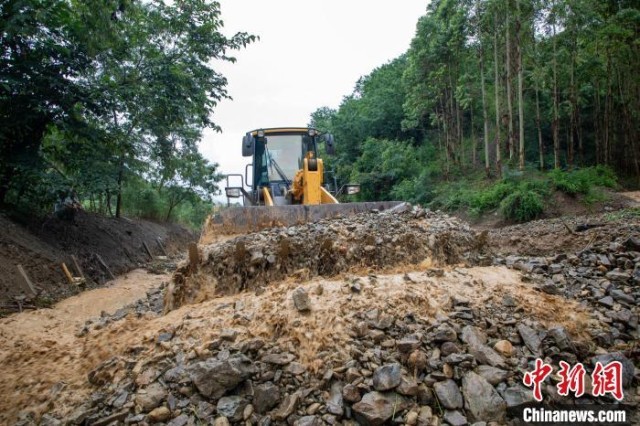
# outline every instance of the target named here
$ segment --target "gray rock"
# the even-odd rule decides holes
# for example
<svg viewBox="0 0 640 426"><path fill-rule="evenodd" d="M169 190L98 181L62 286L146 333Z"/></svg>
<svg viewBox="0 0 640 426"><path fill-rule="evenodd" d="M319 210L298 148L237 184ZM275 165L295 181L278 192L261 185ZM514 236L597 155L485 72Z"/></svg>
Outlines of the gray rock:
<svg viewBox="0 0 640 426"><path fill-rule="evenodd" d="M505 362L503 357L493 349L488 346L484 345L469 346L469 354L476 358L477 362L480 364L490 365L494 367L505 367Z"/></svg>
<svg viewBox="0 0 640 426"><path fill-rule="evenodd" d="M629 237L624 243L624 245L627 250L640 252L640 238L633 237Z"/></svg>
<svg viewBox="0 0 640 426"><path fill-rule="evenodd" d="M506 404L492 385L481 376L469 370L463 378L462 383L462 392L465 402L466 413L471 421L495 421L499 422L503 420L506 413Z"/></svg>
<svg viewBox="0 0 640 426"><path fill-rule="evenodd" d="M287 365L286 370L288 372L289 372L294 375L300 375L306 372L306 368L304 365L297 362L292 362Z"/></svg>
<svg viewBox="0 0 640 426"><path fill-rule="evenodd" d="M518 305L512 295L508 294L504 294L503 297L502 303L504 307L515 307Z"/></svg>
<svg viewBox="0 0 640 426"><path fill-rule="evenodd" d="M452 353L444 358L443 361L448 364L454 365L459 364L463 362L471 362L474 360L474 356L472 354L460 353Z"/></svg>
<svg viewBox="0 0 640 426"><path fill-rule="evenodd" d="M396 363L381 366L374 372L373 377L373 385L375 389L379 391L383 391L390 390L400 385L402 378L401 369L400 364Z"/></svg>
<svg viewBox="0 0 640 426"><path fill-rule="evenodd" d="M458 411L452 411L446 410L443 418L449 425L454 426L464 426L468 424L467 419Z"/></svg>
<svg viewBox="0 0 640 426"><path fill-rule="evenodd" d="M168 370L164 373L163 377L166 382L173 383L178 383L183 384L190 383L191 379L185 367L179 365L175 367Z"/></svg>
<svg viewBox="0 0 640 426"><path fill-rule="evenodd" d="M284 365L288 364L295 359L294 355L287 352L282 353L271 353L267 354L260 359L266 363L278 365Z"/></svg>
<svg viewBox="0 0 640 426"><path fill-rule="evenodd" d="M611 290L609 294L617 301L626 303L631 305L635 304L635 300L633 296L629 295L618 289L613 289L615 290Z"/></svg>
<svg viewBox="0 0 640 426"><path fill-rule="evenodd" d="M420 342L417 338L413 337L408 337L410 338L405 338L400 340L396 342L396 346L400 352L405 353L411 353L420 346Z"/></svg>
<svg viewBox="0 0 640 426"><path fill-rule="evenodd" d="M521 386L517 385L508 388L503 391L502 396L508 408L516 408L528 403L535 402L531 389L527 389Z"/></svg>
<svg viewBox="0 0 640 426"><path fill-rule="evenodd" d="M200 393L204 396L217 399L249 377L256 371L250 360L243 355L235 355L225 360L219 360L215 358L209 358L208 360L196 363L187 368L188 374Z"/></svg>
<svg viewBox="0 0 640 426"><path fill-rule="evenodd" d="M434 330L434 335L433 340L436 342L442 342L446 341L455 342L457 339L457 334L453 328L447 324L442 324Z"/></svg>
<svg viewBox="0 0 640 426"><path fill-rule="evenodd" d="M135 402L137 406L139 406L142 411L148 412L160 405L162 401L166 398L167 392L165 388L159 383L154 383L141 390L139 390L135 397Z"/></svg>
<svg viewBox="0 0 640 426"><path fill-rule="evenodd" d="M476 368L476 373L483 377L488 382L492 385L496 385L501 382L505 381L509 377L510 373L509 372L501 369L486 365L481 365Z"/></svg>
<svg viewBox="0 0 640 426"><path fill-rule="evenodd" d="M342 392L343 384L339 382L332 383L328 399L326 401L327 412L334 415L341 417L344 413L343 406L343 401Z"/></svg>
<svg viewBox="0 0 640 426"><path fill-rule="evenodd" d="M548 273L552 275L560 273L563 269L563 265L562 264L554 263L552 264L549 265Z"/></svg>
<svg viewBox="0 0 640 426"><path fill-rule="evenodd" d="M235 340L239 333L237 330L233 329L223 329L220 334L220 338L223 340L232 342L235 341Z"/></svg>
<svg viewBox="0 0 640 426"><path fill-rule="evenodd" d="M292 297L295 307L299 311L307 311L311 310L311 304L309 296L305 289L301 287L297 287L292 293Z"/></svg>
<svg viewBox="0 0 640 426"><path fill-rule="evenodd" d="M463 407L463 398L456 383L450 379L445 381L435 383L433 387L436 395L441 405L448 409L454 410Z"/></svg>
<svg viewBox="0 0 640 426"><path fill-rule="evenodd" d="M200 401L197 405L197 409L196 411L197 417L202 419L210 416L215 412L216 408L215 406L205 401Z"/></svg>
<svg viewBox="0 0 640 426"><path fill-rule="evenodd" d="M613 352L615 353L610 353L596 356L591 359L594 366L598 362L600 362L604 368L611 362L615 361L619 361L622 365L622 375L623 387L630 387L633 381L635 368L633 362L631 361L620 352Z"/></svg>
<svg viewBox="0 0 640 426"><path fill-rule="evenodd" d="M269 411L279 403L281 396L280 388L271 382L265 382L267 383L260 384L254 387L253 404L256 412L263 414Z"/></svg>
<svg viewBox="0 0 640 426"><path fill-rule="evenodd" d="M304 416L298 419L294 422L294 426L319 426L323 425L323 424L322 420L318 417L314 415L307 415L309 416Z"/></svg>
<svg viewBox="0 0 640 426"><path fill-rule="evenodd" d="M460 349L455 343L451 342L445 342L441 345L440 349L441 351L441 355L446 357L447 356L454 353L459 353Z"/></svg>
<svg viewBox="0 0 640 426"><path fill-rule="evenodd" d="M177 417L171 420L167 425L168 426L183 426L187 425L188 422L189 424L190 417L186 414L182 414Z"/></svg>
<svg viewBox="0 0 640 426"><path fill-rule="evenodd" d="M399 412L409 407L410 403L407 399L393 392L387 392L383 393L374 391L364 395L361 401L353 405L353 413L356 420L359 424L373 426L381 425L390 420L394 414Z"/></svg>
<svg viewBox="0 0 640 426"><path fill-rule="evenodd" d="M157 342L159 343L166 342L170 341L173 337L173 333L165 332L158 334Z"/></svg>
<svg viewBox="0 0 640 426"><path fill-rule="evenodd" d="M480 345L485 345L487 342L487 338L485 334L476 327L468 325L462 329L461 340L469 345L473 346Z"/></svg>
<svg viewBox="0 0 640 426"><path fill-rule="evenodd" d="M529 327L524 324L518 324L517 329L519 333L525 344L533 354L540 354L540 351L542 340L536 331Z"/></svg>
<svg viewBox="0 0 640 426"><path fill-rule="evenodd" d="M614 270L609 272L605 275L607 279L611 280L612 281L622 282L626 282L631 279L631 275L630 273L618 271Z"/></svg>
<svg viewBox="0 0 640 426"><path fill-rule="evenodd" d="M611 296L607 296L598 300L598 302L599 304L608 308L612 308L614 304L613 298Z"/></svg>
<svg viewBox="0 0 640 426"><path fill-rule="evenodd" d="M245 408L248 404L248 401L243 398L239 396L226 396L219 399L216 407L218 414L227 417L230 421L235 422L239 421L243 419L243 413Z"/></svg>
<svg viewBox="0 0 640 426"><path fill-rule="evenodd" d="M548 335L553 338L556 345L560 350L565 351L573 348L573 346L569 336L568 335L566 329L563 327L555 327L548 330Z"/></svg>

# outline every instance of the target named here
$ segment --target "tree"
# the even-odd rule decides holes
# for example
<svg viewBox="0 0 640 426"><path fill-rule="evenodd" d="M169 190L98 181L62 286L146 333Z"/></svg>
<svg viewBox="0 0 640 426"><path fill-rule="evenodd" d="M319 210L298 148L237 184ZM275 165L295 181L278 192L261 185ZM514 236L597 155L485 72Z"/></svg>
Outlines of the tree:
<svg viewBox="0 0 640 426"><path fill-rule="evenodd" d="M3 144L0 153L0 202L5 201L9 191L19 192L20 188L53 169L71 183L81 182L90 195L100 194L110 206L111 196L115 196L115 216L122 214L122 187L127 179L148 174L150 164L180 172L168 164L179 158L178 165L185 170L201 161L195 155L179 157L183 152L195 152L204 127L218 129L211 116L220 99L227 98L226 79L214 70L215 61L235 61L227 52L240 49L256 38L243 32L226 38L221 32L220 4L214 1L184 0L178 2L111 0L66 1L62 0L11 0L0 5L3 18L1 42L6 53L0 56L0 100ZM95 170L100 170L101 179L86 179Z"/></svg>

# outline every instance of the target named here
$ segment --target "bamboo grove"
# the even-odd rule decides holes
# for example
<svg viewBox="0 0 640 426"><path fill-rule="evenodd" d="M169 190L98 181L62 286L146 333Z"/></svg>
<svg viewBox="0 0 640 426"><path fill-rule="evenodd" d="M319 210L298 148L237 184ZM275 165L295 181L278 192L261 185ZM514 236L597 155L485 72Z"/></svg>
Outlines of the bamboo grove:
<svg viewBox="0 0 640 426"><path fill-rule="evenodd" d="M425 171L448 179L472 170L483 169L488 177L498 178L507 170L542 169L572 169L593 165L608 165L619 175L640 182L640 76L640 12L637 1L550 0L432 0L417 25L416 35L405 55L378 68L358 82L353 93L345 98L337 111L322 107L312 115L312 123L331 130L344 141L343 155L334 163L338 174L344 179L366 179L367 171L382 167L390 156L384 152L408 150L409 154L387 169L389 194L373 194L385 198L401 194L408 181L424 182ZM367 160L369 144L379 153ZM414 166L423 172L413 172L404 166L417 161Z"/></svg>

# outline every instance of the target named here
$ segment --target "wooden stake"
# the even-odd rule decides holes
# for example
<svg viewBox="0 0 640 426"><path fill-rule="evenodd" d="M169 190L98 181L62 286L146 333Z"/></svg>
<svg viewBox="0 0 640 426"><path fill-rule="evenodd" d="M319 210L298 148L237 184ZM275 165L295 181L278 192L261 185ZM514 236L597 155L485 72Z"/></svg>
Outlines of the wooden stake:
<svg viewBox="0 0 640 426"><path fill-rule="evenodd" d="M197 245L196 243L190 243L189 246L189 256L190 268L192 272L197 272L200 261L200 257Z"/></svg>
<svg viewBox="0 0 640 426"><path fill-rule="evenodd" d="M150 260L154 260L152 259L154 258L147 244L143 240L143 245L146 251L150 258Z"/></svg>
<svg viewBox="0 0 640 426"><path fill-rule="evenodd" d="M73 277L67 267L65 263L63 262L61 265L63 271L69 283L70 284L74 284L74 280Z"/></svg>
<svg viewBox="0 0 640 426"><path fill-rule="evenodd" d="M24 282L33 296L36 296L37 294L35 287L29 278L26 272L22 266L23 265L17 264L17 268L24 281Z"/></svg>
<svg viewBox="0 0 640 426"><path fill-rule="evenodd" d="M85 279L85 277L84 273L76 256L75 255L71 255L72 260L77 271L79 275L82 279Z"/></svg>
<svg viewBox="0 0 640 426"><path fill-rule="evenodd" d="M169 256L168 255L164 247L163 246L162 242L159 237L156 240L157 244L160 249L161 253L165 256Z"/></svg>
<svg viewBox="0 0 640 426"><path fill-rule="evenodd" d="M100 256L100 255L96 253L95 255L97 259L101 265L106 271L110 277L111 279L115 279L115 277L114 275L106 264Z"/></svg>

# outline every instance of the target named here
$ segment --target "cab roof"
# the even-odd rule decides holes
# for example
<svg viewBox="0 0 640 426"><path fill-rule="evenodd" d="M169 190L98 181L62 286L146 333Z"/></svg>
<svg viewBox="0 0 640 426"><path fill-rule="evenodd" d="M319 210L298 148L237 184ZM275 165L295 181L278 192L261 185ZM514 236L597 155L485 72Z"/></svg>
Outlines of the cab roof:
<svg viewBox="0 0 640 426"><path fill-rule="evenodd" d="M276 127L274 128L266 128L256 129L249 132L252 136L256 136L259 130L263 130L266 135L272 135L295 134L308 134L309 130L314 130L319 133L316 128L312 127Z"/></svg>

